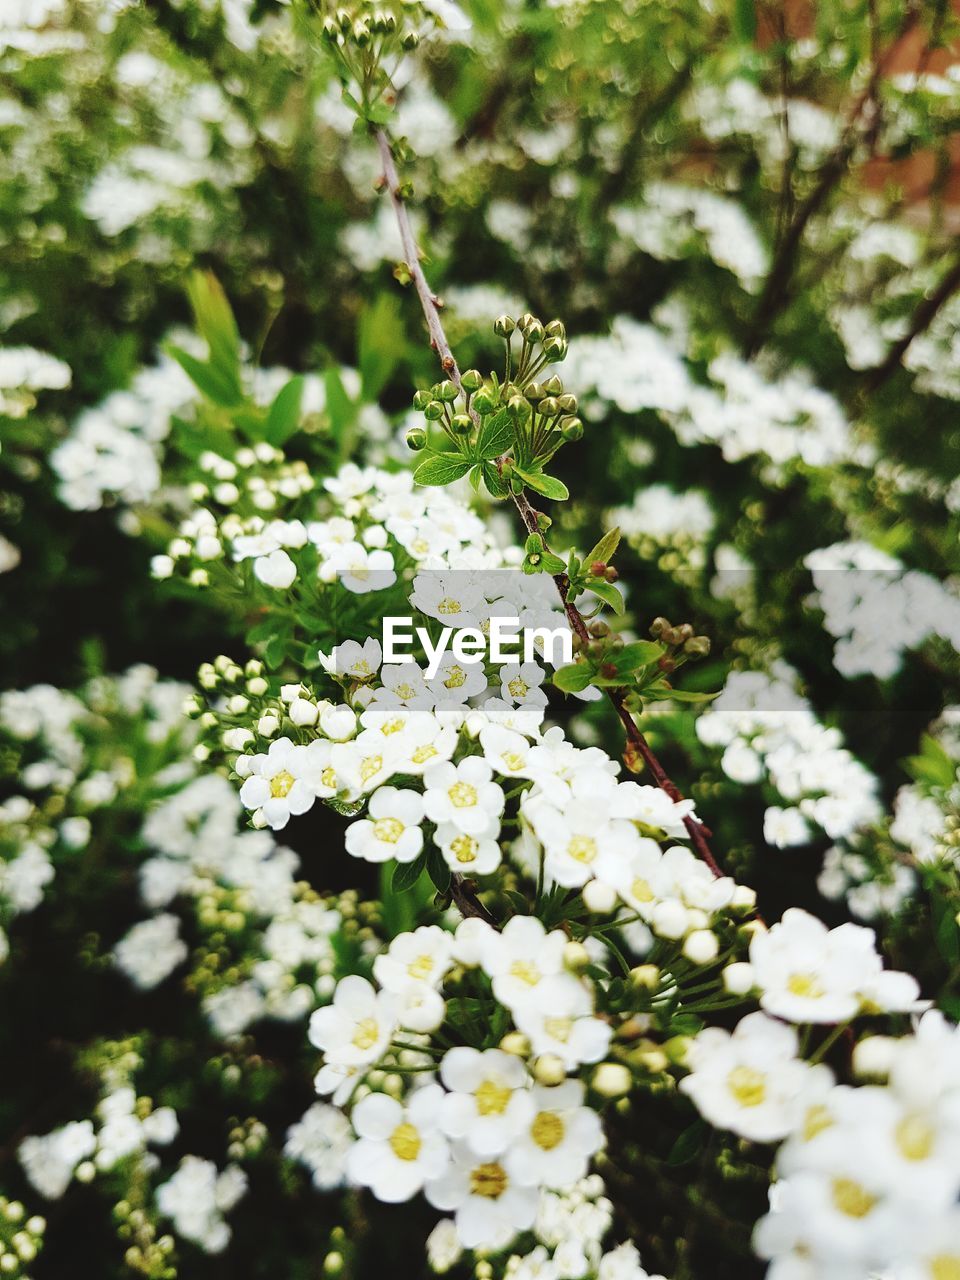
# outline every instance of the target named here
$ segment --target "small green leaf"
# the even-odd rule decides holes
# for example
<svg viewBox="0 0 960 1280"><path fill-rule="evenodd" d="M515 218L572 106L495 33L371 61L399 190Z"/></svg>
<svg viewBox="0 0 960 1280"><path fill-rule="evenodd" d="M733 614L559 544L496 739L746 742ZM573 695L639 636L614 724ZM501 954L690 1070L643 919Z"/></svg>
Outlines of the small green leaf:
<svg viewBox="0 0 960 1280"><path fill-rule="evenodd" d="M301 374L288 381L276 396L269 409L263 432L263 440L279 449L294 433L300 424L300 408L306 379Z"/></svg>
<svg viewBox="0 0 960 1280"><path fill-rule="evenodd" d="M935 787L951 787L955 779L957 766L950 756L940 743L930 735L924 735L921 739L921 754L906 759L903 763L908 773L916 780Z"/></svg>
<svg viewBox="0 0 960 1280"><path fill-rule="evenodd" d="M678 1136L666 1159L666 1165L675 1167L690 1163L700 1152L704 1146L708 1129L706 1122L702 1119L698 1118Z"/></svg>
<svg viewBox="0 0 960 1280"><path fill-rule="evenodd" d="M587 584L587 589L611 607L617 615L624 614L624 601L620 591L614 584L598 581L592 581Z"/></svg>
<svg viewBox="0 0 960 1280"><path fill-rule="evenodd" d="M566 500L569 496L569 491L563 482L554 477L547 476L542 473L525 471L515 466L514 471L527 486L543 496L553 500Z"/></svg>
<svg viewBox="0 0 960 1280"><path fill-rule="evenodd" d="M548 552L544 552L541 557L540 566L540 570L549 574L552 576L556 576L564 572L566 567L564 561L552 553Z"/></svg>
<svg viewBox="0 0 960 1280"><path fill-rule="evenodd" d="M593 681L595 674L591 667L585 663L578 663L558 668L553 675L553 685L565 693L580 692L589 686Z"/></svg>
<svg viewBox="0 0 960 1280"><path fill-rule="evenodd" d="M504 408L483 420L476 447L476 457L482 460L492 460L502 455L511 447L514 437L512 420Z"/></svg>
<svg viewBox="0 0 960 1280"><path fill-rule="evenodd" d="M425 850L413 861L405 863L398 863L394 871L391 884L392 892L399 893L410 889L416 882L425 868L427 861L427 854Z"/></svg>
<svg viewBox="0 0 960 1280"><path fill-rule="evenodd" d="M705 692L672 688L664 680L659 680L642 688L642 696L646 699L652 701L667 701L671 700L689 704L698 704L711 701L719 696L719 692Z"/></svg>
<svg viewBox="0 0 960 1280"><path fill-rule="evenodd" d="M598 562L608 564L612 559L618 547L621 536L619 528L614 528L603 536L584 559L584 563L588 566Z"/></svg>
<svg viewBox="0 0 960 1280"><path fill-rule="evenodd" d="M489 493L495 498L505 498L509 492L509 487L504 481L495 465L486 460L482 465L483 479Z"/></svg>
<svg viewBox="0 0 960 1280"><path fill-rule="evenodd" d="M471 460L458 453L445 452L429 454L417 467L414 473L415 482L424 486L440 486L449 484L461 478L471 469Z"/></svg>
<svg viewBox="0 0 960 1280"><path fill-rule="evenodd" d="M938 950L945 961L953 968L960 963L960 927L957 922L955 908L946 896L938 893L934 887L930 889L930 899L934 936Z"/></svg>
<svg viewBox="0 0 960 1280"><path fill-rule="evenodd" d="M187 292L198 330L209 348L210 364L227 378L239 382L240 360L240 339L234 316L225 292L214 275L209 272L193 271L188 279Z"/></svg>
<svg viewBox="0 0 960 1280"><path fill-rule="evenodd" d="M432 844L427 852L426 867L429 877L439 893L444 894L449 890L451 879L451 872L439 850Z"/></svg>
<svg viewBox="0 0 960 1280"><path fill-rule="evenodd" d="M187 352L170 344L165 349L172 358L177 361L197 387L208 399L225 408L237 407L243 400L243 392L239 380L212 364L199 360Z"/></svg>
<svg viewBox="0 0 960 1280"><path fill-rule="evenodd" d="M627 674L658 660L666 651L664 647L656 642L641 640L627 645L611 654L609 660L615 666L618 674Z"/></svg>

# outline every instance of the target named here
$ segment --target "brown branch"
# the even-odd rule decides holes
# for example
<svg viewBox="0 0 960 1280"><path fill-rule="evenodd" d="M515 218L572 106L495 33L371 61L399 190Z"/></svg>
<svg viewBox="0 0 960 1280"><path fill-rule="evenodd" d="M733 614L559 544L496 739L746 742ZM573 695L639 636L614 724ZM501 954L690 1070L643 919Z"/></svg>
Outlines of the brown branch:
<svg viewBox="0 0 960 1280"><path fill-rule="evenodd" d="M940 310L960 287L960 256L943 277L936 289L921 302L915 312L908 331L891 347L882 364L868 371L865 392L872 393L879 389L899 368L903 357L914 340L928 328Z"/></svg>
<svg viewBox="0 0 960 1280"><path fill-rule="evenodd" d="M438 302L423 273L418 249L403 196L389 139L383 129L377 129L375 134L383 165L383 180L396 215L408 270L415 285L430 337L430 343L447 375L458 387L462 388L460 371L445 334L439 313ZM625 690L608 687L605 692L623 726L627 740L626 763L633 770L641 759L657 785L676 803L685 798L664 769L625 705ZM704 824L687 816L684 826L698 854L717 878L723 874L713 855L708 841L711 833ZM572 630L584 643L590 639L585 621L573 601L568 598L569 580L564 572L553 578ZM515 506L528 533L540 533L536 510L531 505L525 493L513 494ZM485 910L477 901L478 910L471 914L479 914Z"/></svg>

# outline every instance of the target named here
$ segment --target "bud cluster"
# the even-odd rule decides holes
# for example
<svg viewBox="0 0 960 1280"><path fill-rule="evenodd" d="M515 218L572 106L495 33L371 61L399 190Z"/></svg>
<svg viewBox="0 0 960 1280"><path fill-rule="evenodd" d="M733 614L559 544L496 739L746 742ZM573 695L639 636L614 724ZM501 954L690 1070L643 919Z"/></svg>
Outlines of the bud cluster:
<svg viewBox="0 0 960 1280"><path fill-rule="evenodd" d="M665 617L659 616L654 619L649 629L650 635L672 651L660 660L661 669L668 672L674 670L679 662L686 660L695 661L710 655L711 643L709 637L696 634L693 626L689 622L674 626Z"/></svg>

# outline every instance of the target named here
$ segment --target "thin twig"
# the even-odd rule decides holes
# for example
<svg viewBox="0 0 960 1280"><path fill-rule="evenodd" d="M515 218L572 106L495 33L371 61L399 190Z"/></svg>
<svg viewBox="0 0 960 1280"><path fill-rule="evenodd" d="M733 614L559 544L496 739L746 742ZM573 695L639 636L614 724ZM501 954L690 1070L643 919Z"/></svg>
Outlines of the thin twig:
<svg viewBox="0 0 960 1280"><path fill-rule="evenodd" d="M431 289L421 266L419 251L401 189L390 142L383 128L375 133L383 165L383 180L396 216L408 270L415 286L430 336L430 343L447 375L458 388L462 388L460 371L445 334L439 313L438 300ZM666 772L625 705L625 690L608 687L605 692L620 719L627 739L626 762L633 771L642 759L657 786L676 803L685 798ZM710 830L695 818L685 817L683 824L698 854L717 878L723 874L709 846ZM567 617L575 634L585 643L590 639L585 621L573 601L569 599L569 580L564 572L553 578ZM523 492L512 496L527 533L540 533L536 511Z"/></svg>

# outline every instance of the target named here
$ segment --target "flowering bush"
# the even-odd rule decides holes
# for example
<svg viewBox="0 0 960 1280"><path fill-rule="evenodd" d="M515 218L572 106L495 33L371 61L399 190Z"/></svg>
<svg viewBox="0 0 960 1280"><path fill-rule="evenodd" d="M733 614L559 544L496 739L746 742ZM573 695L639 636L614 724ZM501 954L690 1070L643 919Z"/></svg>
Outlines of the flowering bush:
<svg viewBox="0 0 960 1280"><path fill-rule="evenodd" d="M120 0L16 0L1 12L0 572L5 593L0 704L0 968L6 1077L0 1109L0 1275L184 1277L469 1275L481 1280L958 1280L960 1276L960 447L955 145L960 89L952 7L889 0L816 6L513 0L190 0L147 6Z"/></svg>

